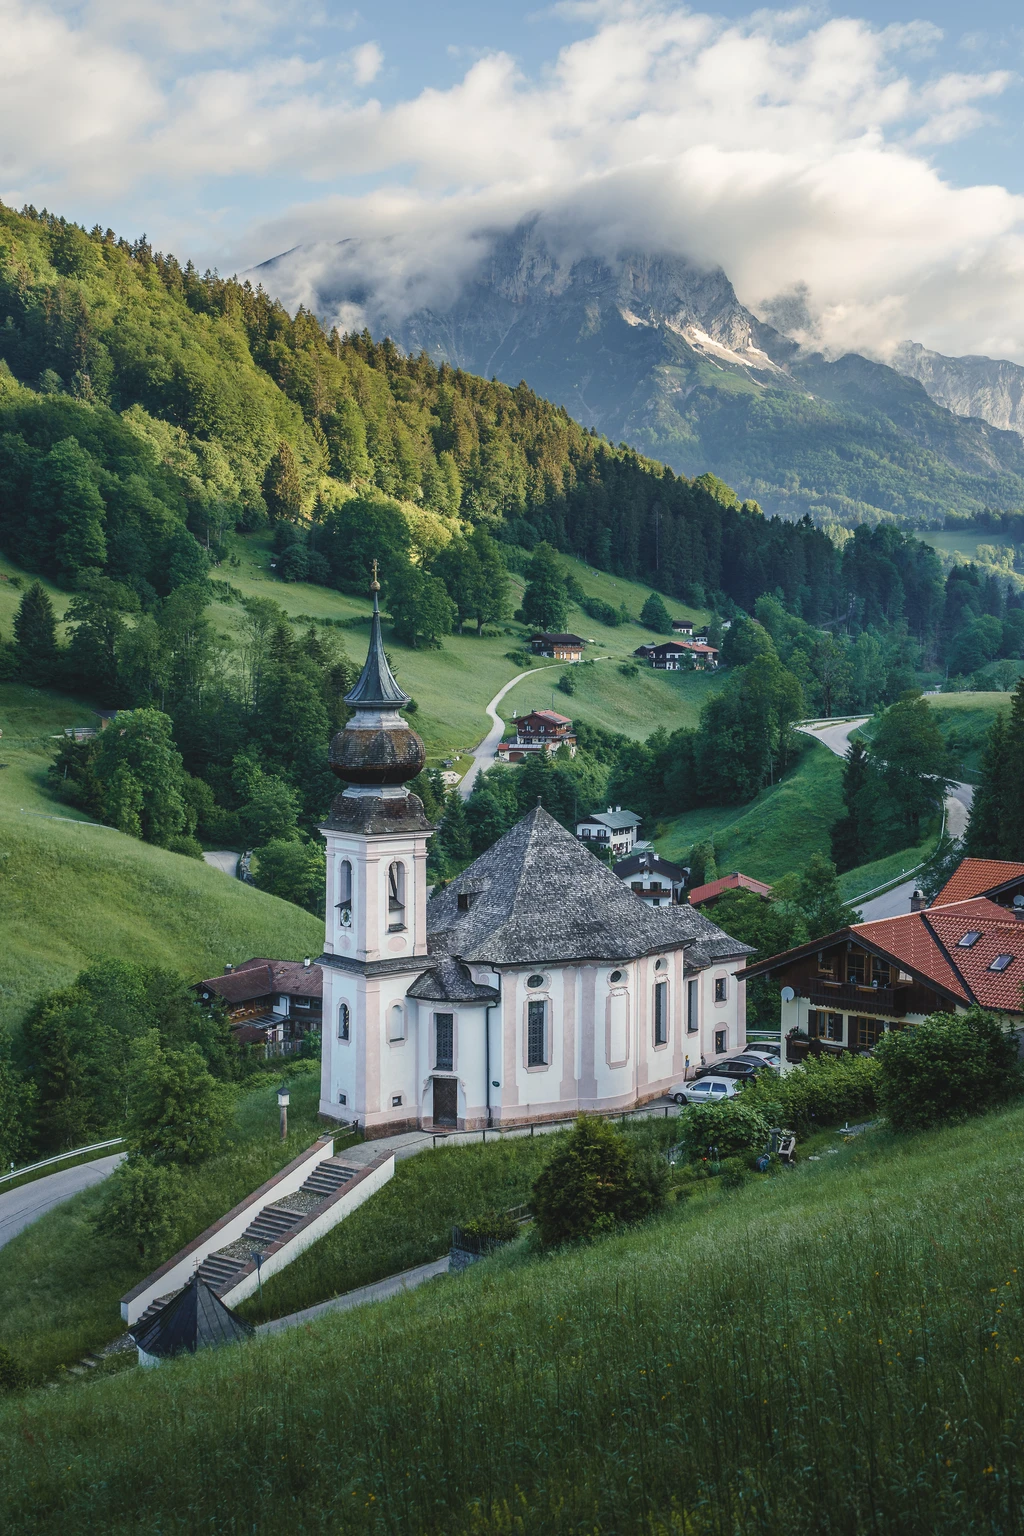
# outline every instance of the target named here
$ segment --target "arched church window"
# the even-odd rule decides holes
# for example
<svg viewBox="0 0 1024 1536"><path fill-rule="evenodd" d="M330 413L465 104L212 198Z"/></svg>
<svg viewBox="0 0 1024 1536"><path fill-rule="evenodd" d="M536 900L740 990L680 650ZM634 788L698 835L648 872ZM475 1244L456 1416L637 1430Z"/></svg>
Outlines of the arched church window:
<svg viewBox="0 0 1024 1536"><path fill-rule="evenodd" d="M402 1042L406 1037L405 1013L401 1004L392 1004L389 1014L389 1025L388 1038L390 1043Z"/></svg>
<svg viewBox="0 0 1024 1536"><path fill-rule="evenodd" d="M345 1002L341 1002L339 1006L338 1019L338 1036L339 1040L346 1041L350 1040L350 1012L349 1005Z"/></svg>
<svg viewBox="0 0 1024 1536"><path fill-rule="evenodd" d="M342 927L350 927L352 920L352 867L350 861L344 860L339 864L338 875L338 887L339 899L337 903L339 914L339 920Z"/></svg>
<svg viewBox="0 0 1024 1536"><path fill-rule="evenodd" d="M404 863L397 861L388 866L388 932L403 931L406 927L406 872Z"/></svg>

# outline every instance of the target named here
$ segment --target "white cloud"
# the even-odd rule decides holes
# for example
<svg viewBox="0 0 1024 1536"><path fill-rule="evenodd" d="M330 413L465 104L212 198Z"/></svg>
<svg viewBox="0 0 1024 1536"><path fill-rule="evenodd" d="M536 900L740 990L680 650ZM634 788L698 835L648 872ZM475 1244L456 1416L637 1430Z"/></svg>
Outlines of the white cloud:
<svg viewBox="0 0 1024 1536"><path fill-rule="evenodd" d="M393 304L411 305L445 289L480 256L479 232L539 210L566 249L654 246L722 264L750 305L804 283L820 342L881 351L907 335L949 351L994 351L1024 359L1024 200L997 185L955 186L938 174L932 150L981 127L1015 80L1005 71L938 73L930 60L939 34L925 23L876 27L849 17L822 21L815 10L759 11L736 23L666 5L604 1L569 8L592 29L531 79L503 52L472 59L458 83L387 105L366 94L384 64L376 41L329 51L312 6L294 21L304 32L285 37L271 0L92 0L84 8L55 0L0 0L0 185L60 208L62 198L143 199L152 185L178 186L182 205L216 202L231 178L231 204L269 198L264 219L244 230L230 207L218 215L221 265L246 264L301 242L391 236L383 266ZM169 212L159 237L173 249L197 225L190 207L175 226ZM326 248L310 254L306 277L334 258ZM354 175L372 189L345 196ZM295 199L300 180L311 188L308 201Z"/></svg>

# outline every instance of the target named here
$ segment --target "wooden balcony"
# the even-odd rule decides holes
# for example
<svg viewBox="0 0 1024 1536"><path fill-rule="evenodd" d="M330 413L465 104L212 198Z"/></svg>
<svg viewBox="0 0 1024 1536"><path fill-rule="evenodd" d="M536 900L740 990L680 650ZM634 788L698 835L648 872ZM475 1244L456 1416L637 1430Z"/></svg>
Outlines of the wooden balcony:
<svg viewBox="0 0 1024 1536"><path fill-rule="evenodd" d="M808 996L811 1007L828 1010L852 1012L856 1014L900 1014L903 1010L903 999L908 983L895 987L870 986L828 981L823 979L812 979L808 987Z"/></svg>

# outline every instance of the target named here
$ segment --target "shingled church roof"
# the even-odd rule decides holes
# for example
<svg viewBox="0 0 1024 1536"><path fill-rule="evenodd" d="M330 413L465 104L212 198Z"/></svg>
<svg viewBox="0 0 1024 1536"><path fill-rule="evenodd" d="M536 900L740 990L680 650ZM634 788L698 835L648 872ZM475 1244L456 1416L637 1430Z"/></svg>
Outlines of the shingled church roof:
<svg viewBox="0 0 1024 1536"><path fill-rule="evenodd" d="M648 906L540 805L529 813L429 903L426 916L431 953L455 955L468 962L498 965L538 964L587 959L617 961L686 945L689 961L701 966L716 959L750 953L750 947L736 941L692 908L679 906L655 908Z"/></svg>
<svg viewBox="0 0 1024 1536"><path fill-rule="evenodd" d="M148 1355L164 1358L243 1340L253 1333L252 1326L238 1318L196 1273L180 1293L165 1305L132 1336L138 1349Z"/></svg>

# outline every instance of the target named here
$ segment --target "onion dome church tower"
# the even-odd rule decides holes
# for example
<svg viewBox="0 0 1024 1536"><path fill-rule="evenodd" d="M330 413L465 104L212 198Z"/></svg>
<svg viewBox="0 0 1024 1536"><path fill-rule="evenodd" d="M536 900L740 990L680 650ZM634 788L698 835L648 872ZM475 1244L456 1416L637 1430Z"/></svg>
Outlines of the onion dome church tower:
<svg viewBox="0 0 1024 1536"><path fill-rule="evenodd" d="M330 744L329 767L347 786L334 800L322 830L327 846L327 895L323 967L324 991L321 1109L325 1114L372 1123L380 1106L381 1053L407 1036L404 998L411 978L423 972L428 962L426 919L426 844L432 829L419 798L406 787L425 765L425 746L398 712L411 701L394 678L383 648L375 561L370 644L362 674L345 700L356 712Z"/></svg>

